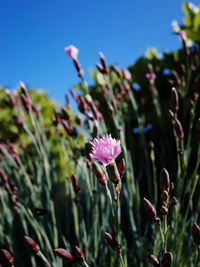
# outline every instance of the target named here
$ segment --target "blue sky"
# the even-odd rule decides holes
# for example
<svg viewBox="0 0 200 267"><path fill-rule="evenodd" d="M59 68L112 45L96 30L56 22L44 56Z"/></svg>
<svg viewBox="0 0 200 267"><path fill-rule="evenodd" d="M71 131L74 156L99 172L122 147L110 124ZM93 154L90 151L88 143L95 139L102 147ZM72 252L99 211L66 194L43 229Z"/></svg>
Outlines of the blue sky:
<svg viewBox="0 0 200 267"><path fill-rule="evenodd" d="M61 102L64 100L64 95L78 80L72 63L65 53L64 48L66 45L73 44L80 48L80 52L79 57L88 78L90 70L98 60L98 52L103 51L110 63L118 63L122 68L133 63L136 58L145 53L147 47L154 46L162 51L174 49L180 47L180 41L171 32L171 21L175 18L178 22L182 22L184 16L181 7L183 1L177 0L168 0L164 1L156 0L76 0L71 1L67 0L0 0L0 35L1 39L0 46L0 84L6 86L10 89L16 87L20 79L30 86L47 90L50 96ZM200 1L193 1L193 3L199 4Z"/></svg>

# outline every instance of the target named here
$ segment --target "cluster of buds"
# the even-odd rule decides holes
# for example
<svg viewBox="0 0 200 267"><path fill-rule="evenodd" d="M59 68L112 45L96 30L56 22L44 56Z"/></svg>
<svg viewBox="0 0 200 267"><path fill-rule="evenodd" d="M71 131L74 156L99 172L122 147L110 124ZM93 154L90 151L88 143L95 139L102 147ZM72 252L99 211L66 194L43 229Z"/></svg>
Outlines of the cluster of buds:
<svg viewBox="0 0 200 267"><path fill-rule="evenodd" d="M78 95L72 88L70 91L72 96L76 102L80 111L88 117L88 119L93 121L102 119L102 115L98 107L97 106L98 104L96 100L96 102L92 99L91 95L87 94L85 96L81 95Z"/></svg>
<svg viewBox="0 0 200 267"><path fill-rule="evenodd" d="M168 213L169 197L168 195L170 190L170 180L168 171L164 168L161 170L160 177L160 188L162 204L161 210L161 214L164 216L166 216Z"/></svg>
<svg viewBox="0 0 200 267"><path fill-rule="evenodd" d="M149 256L149 260L154 267L171 267L173 262L173 256L171 252L165 252L160 262L159 260L155 255L151 255Z"/></svg>
<svg viewBox="0 0 200 267"><path fill-rule="evenodd" d="M106 233L104 235L106 240L111 247L116 250L117 253L120 253L121 251L121 246L118 242L113 234L108 232L104 232Z"/></svg>
<svg viewBox="0 0 200 267"><path fill-rule="evenodd" d="M74 246L72 251L68 251L68 250L63 248L59 248L55 249L56 254L60 257L66 260L68 261L66 262L74 262L72 263L80 262L80 263L85 261L85 257L84 253L78 246Z"/></svg>
<svg viewBox="0 0 200 267"><path fill-rule="evenodd" d="M0 169L0 180L2 183L2 184L6 191L12 203L13 207L13 209L17 212L19 212L19 197L18 190L17 186L13 185L11 185L7 177L2 169Z"/></svg>
<svg viewBox="0 0 200 267"><path fill-rule="evenodd" d="M72 137L76 137L78 133L76 127L72 125L70 121L70 117L66 110L64 109L62 109L61 112L59 112L55 111L54 113L53 124L57 127L61 124L64 128L67 134Z"/></svg>

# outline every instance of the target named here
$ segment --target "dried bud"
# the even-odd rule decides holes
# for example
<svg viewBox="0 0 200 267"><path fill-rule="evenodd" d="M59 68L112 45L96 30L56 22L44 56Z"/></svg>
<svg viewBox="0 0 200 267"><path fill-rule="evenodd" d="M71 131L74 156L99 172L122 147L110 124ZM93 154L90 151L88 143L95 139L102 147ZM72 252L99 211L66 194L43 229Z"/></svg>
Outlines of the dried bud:
<svg viewBox="0 0 200 267"><path fill-rule="evenodd" d="M154 255L150 255L149 257L149 261L154 265L152 266L159 267L159 262L158 258Z"/></svg>
<svg viewBox="0 0 200 267"><path fill-rule="evenodd" d="M108 232L104 232L106 233L104 235L106 240L110 246L116 249L118 253L121 251L121 247L120 245L112 234Z"/></svg>
<svg viewBox="0 0 200 267"><path fill-rule="evenodd" d="M11 256L10 252L4 249L1 249L1 251L5 258L8 264L12 266L14 263L14 259L12 255Z"/></svg>
<svg viewBox="0 0 200 267"><path fill-rule="evenodd" d="M83 251L77 246L75 246L74 249L75 254L77 259L78 260L82 262L86 259L85 258Z"/></svg>
<svg viewBox="0 0 200 267"><path fill-rule="evenodd" d="M167 207L163 205L161 208L161 213L164 217L165 216L168 214L168 208Z"/></svg>
<svg viewBox="0 0 200 267"><path fill-rule="evenodd" d="M171 252L166 252L163 256L161 263L161 267L171 267L172 265L173 260L173 256Z"/></svg>
<svg viewBox="0 0 200 267"><path fill-rule="evenodd" d="M108 172L109 177L112 182L112 183L117 184L118 184L121 178L120 179L120 175L117 167L115 162L113 162L109 163L106 167L106 168Z"/></svg>
<svg viewBox="0 0 200 267"><path fill-rule="evenodd" d="M40 248L38 244L30 237L29 236L25 236L25 240L26 242L29 246L33 252L37 254L40 250Z"/></svg>
<svg viewBox="0 0 200 267"><path fill-rule="evenodd" d="M175 124L177 137L180 139L183 139L184 137L184 133L183 128L181 122L177 119L176 118Z"/></svg>
<svg viewBox="0 0 200 267"><path fill-rule="evenodd" d="M152 218L153 219L155 219L157 217L157 213L155 208L151 202L145 198L143 198L145 206L147 210L147 211Z"/></svg>
<svg viewBox="0 0 200 267"><path fill-rule="evenodd" d="M93 162L92 165L94 172L99 182L104 186L106 186L107 182L107 178L106 175L100 166L95 162Z"/></svg>
<svg viewBox="0 0 200 267"><path fill-rule="evenodd" d="M162 190L166 190L168 193L170 189L170 182L169 175L168 171L164 168L161 170L160 177L160 189Z"/></svg>
<svg viewBox="0 0 200 267"><path fill-rule="evenodd" d="M161 198L163 201L167 201L168 199L168 192L165 190L164 189L161 193Z"/></svg>
<svg viewBox="0 0 200 267"><path fill-rule="evenodd" d="M194 242L198 245L200 245L200 228L198 224L197 226L196 222L193 226L192 230L192 234Z"/></svg>
<svg viewBox="0 0 200 267"><path fill-rule="evenodd" d="M73 257L72 253L65 249L61 248L56 248L58 249L55 249L56 254L61 257L65 259L70 262L73 262L74 261L74 257Z"/></svg>
<svg viewBox="0 0 200 267"><path fill-rule="evenodd" d="M76 194L77 193L81 190L80 189L77 175L72 175L71 179L72 177L72 180L73 188Z"/></svg>
<svg viewBox="0 0 200 267"><path fill-rule="evenodd" d="M122 178L125 172L126 166L125 167L125 162L124 158L122 158L117 167L118 168L118 172L119 172L121 178Z"/></svg>
<svg viewBox="0 0 200 267"><path fill-rule="evenodd" d="M174 86L172 89L171 95L170 106L171 110L175 113L177 113L177 112L179 109L179 99L178 94Z"/></svg>

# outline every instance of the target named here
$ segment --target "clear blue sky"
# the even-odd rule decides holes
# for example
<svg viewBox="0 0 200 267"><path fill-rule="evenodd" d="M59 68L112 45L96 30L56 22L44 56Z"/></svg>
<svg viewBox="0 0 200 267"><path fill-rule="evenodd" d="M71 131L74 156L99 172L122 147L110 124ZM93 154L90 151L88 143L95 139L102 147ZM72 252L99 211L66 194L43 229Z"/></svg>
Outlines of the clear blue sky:
<svg viewBox="0 0 200 267"><path fill-rule="evenodd" d="M144 53L149 46L156 46L162 51L176 48L180 46L180 42L171 32L171 21L175 19L182 23L183 15L181 7L183 1L178 0L74 0L0 0L0 84L6 86L11 89L17 86L18 82L22 80L32 87L39 88L43 88L48 91L50 96L60 101L63 101L64 95L70 87L78 81L74 68L70 59L65 55L64 48L66 45L73 44L80 48L79 58L86 72L95 65L98 59L98 52L103 51L110 63L117 63L123 67L131 64L139 56ZM192 1L197 4L200 1Z"/></svg>

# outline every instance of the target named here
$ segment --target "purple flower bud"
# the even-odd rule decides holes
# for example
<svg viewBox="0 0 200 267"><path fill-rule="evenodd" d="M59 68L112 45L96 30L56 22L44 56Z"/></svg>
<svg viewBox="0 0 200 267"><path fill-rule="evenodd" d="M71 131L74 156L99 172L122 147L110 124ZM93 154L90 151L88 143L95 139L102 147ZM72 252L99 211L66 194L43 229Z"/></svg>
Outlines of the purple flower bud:
<svg viewBox="0 0 200 267"><path fill-rule="evenodd" d="M181 122L177 119L176 118L175 124L177 137L180 139L183 139L184 137L184 133L183 128Z"/></svg>
<svg viewBox="0 0 200 267"><path fill-rule="evenodd" d="M40 250L40 249L39 245L34 241L36 240L34 240L30 237L28 236L26 236L24 237L26 242L29 246L33 252L37 254Z"/></svg>
<svg viewBox="0 0 200 267"><path fill-rule="evenodd" d="M70 262L74 262L74 255L73 257L72 253L65 249L61 248L56 248L58 249L55 249L56 254L61 257L65 259Z"/></svg>
<svg viewBox="0 0 200 267"><path fill-rule="evenodd" d="M164 168L161 170L160 177L160 189L162 190L166 190L168 193L170 189L170 182L169 175L168 171Z"/></svg>
<svg viewBox="0 0 200 267"><path fill-rule="evenodd" d="M192 230L192 234L194 242L198 245L200 245L200 228L198 224L197 226L196 222L193 226Z"/></svg>
<svg viewBox="0 0 200 267"><path fill-rule="evenodd" d="M155 219L157 217L157 213L155 207L153 205L148 199L144 198L143 199L144 203L147 210L147 211L152 218L153 219Z"/></svg>
<svg viewBox="0 0 200 267"><path fill-rule="evenodd" d="M179 99L178 94L175 88L175 87L172 88L171 96L170 105L171 109L175 114L179 109Z"/></svg>
<svg viewBox="0 0 200 267"><path fill-rule="evenodd" d="M4 249L1 249L1 251L3 254L8 264L12 266L14 263L14 259L10 252Z"/></svg>
<svg viewBox="0 0 200 267"><path fill-rule="evenodd" d="M106 175L100 166L95 162L92 163L93 170L99 182L104 186L106 186L107 182L107 178Z"/></svg>
<svg viewBox="0 0 200 267"><path fill-rule="evenodd" d="M74 249L75 254L77 259L78 260L82 262L86 259L85 258L83 251L77 246L75 246Z"/></svg>
<svg viewBox="0 0 200 267"><path fill-rule="evenodd" d="M149 257L149 261L153 264L154 267L159 267L159 262L158 258L154 255L150 255Z"/></svg>

